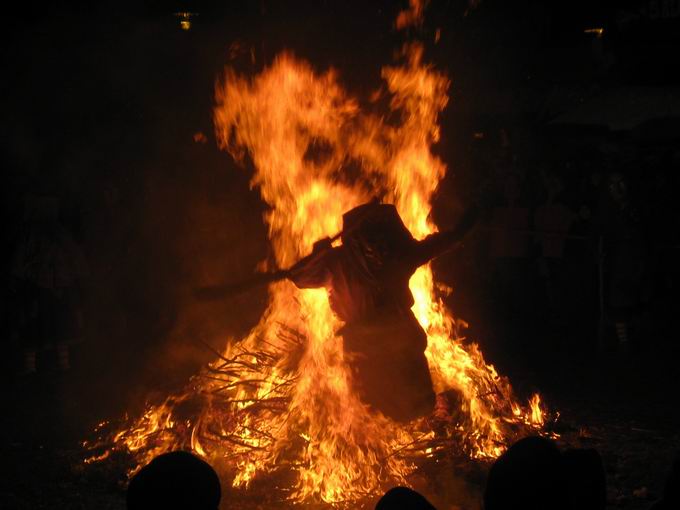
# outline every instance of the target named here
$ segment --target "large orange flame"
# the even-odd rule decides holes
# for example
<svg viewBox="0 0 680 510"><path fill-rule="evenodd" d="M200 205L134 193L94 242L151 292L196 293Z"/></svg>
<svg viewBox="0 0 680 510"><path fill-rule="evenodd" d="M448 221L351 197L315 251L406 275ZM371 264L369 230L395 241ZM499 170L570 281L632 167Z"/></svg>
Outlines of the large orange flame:
<svg viewBox="0 0 680 510"><path fill-rule="evenodd" d="M234 486L244 486L260 475L284 469L295 474L288 497L297 500L315 499L330 503L359 497L377 490L385 481L405 483L417 460L431 453L435 435L425 419L401 426L364 405L357 397L343 351L342 338L335 335L341 324L330 308L326 290L298 290L292 283L285 281L270 285L270 303L258 326L243 340L232 341L201 377L194 378L184 394L171 397L161 405L149 407L145 415L115 437L117 444L136 454L140 463L165 450L188 446L230 474ZM404 47L401 65L382 69L391 111L400 120L388 124L381 116L364 112L340 85L335 71L317 74L310 65L287 53L279 55L270 66L252 80L228 71L223 82L217 85L214 118L219 144L239 161L250 161L255 171L251 183L270 207L266 216L276 267L287 267L309 253L315 240L338 233L343 213L375 196L394 204L415 238L423 238L437 229L430 219L431 198L447 168L430 150L439 137L438 116L448 103L448 78L423 62L423 46L412 44ZM415 301L413 311L428 336L427 356L436 392L454 391L461 397L459 413L447 434L458 434L460 448L471 457L495 457L501 453L516 425L540 427L544 420L537 395L530 406L521 407L513 398L509 383L487 364L477 346L457 337L457 323L437 295L431 267L420 267L409 282ZM184 403L201 395L201 409L187 417L180 410Z"/></svg>

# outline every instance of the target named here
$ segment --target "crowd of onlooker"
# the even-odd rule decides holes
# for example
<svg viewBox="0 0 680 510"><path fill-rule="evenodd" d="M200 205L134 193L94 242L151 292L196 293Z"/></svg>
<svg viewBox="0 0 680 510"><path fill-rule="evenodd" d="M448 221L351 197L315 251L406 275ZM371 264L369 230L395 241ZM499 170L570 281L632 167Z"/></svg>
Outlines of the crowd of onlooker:
<svg viewBox="0 0 680 510"><path fill-rule="evenodd" d="M533 333L526 329L528 324L547 323L551 338L580 336L588 339L593 348L627 350L635 342L642 316L673 301L680 279L677 256L680 252L679 217L674 198L680 152L669 150L649 163L641 154L626 161L592 156L581 161L523 164L507 149L493 163L481 166L482 180L492 183L477 186L486 195L487 211L473 238L461 255L473 269L470 286L482 287L486 301L495 306L491 314L501 323L503 333L517 341Z"/></svg>
<svg viewBox="0 0 680 510"><path fill-rule="evenodd" d="M607 504L607 497L605 473L600 455L593 449L560 450L554 442L546 438L531 436L518 441L497 459L490 468L481 497L483 510L604 510ZM221 491L219 477L210 465L189 452L176 451L158 456L136 474L130 482L127 492L127 506L128 510L173 509L216 510L220 507ZM435 510L434 506L422 495L410 488L399 486L388 490L376 504L375 510ZM662 497L651 506L649 510L668 510L680 508L680 456L672 466ZM229 502L222 502L222 508L229 508Z"/></svg>

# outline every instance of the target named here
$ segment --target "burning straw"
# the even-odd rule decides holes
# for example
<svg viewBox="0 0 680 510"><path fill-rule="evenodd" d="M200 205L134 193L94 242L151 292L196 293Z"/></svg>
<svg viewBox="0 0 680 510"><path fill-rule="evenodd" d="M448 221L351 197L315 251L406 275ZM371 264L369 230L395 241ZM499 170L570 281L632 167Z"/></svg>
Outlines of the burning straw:
<svg viewBox="0 0 680 510"><path fill-rule="evenodd" d="M284 497L297 501L339 502L362 498L389 484L408 484L408 478L425 460L442 455L464 455L469 458L495 458L522 431L539 429L545 419L537 398L524 407L515 400L509 382L487 364L478 348L457 335L457 323L437 292L430 265L420 267L409 282L415 301L413 312L429 338L426 353L435 390L449 402L431 416L403 425L391 420L363 404L356 393L338 331L342 325L330 308L325 289L300 290L287 280L269 285L269 305L259 324L245 339L225 341L227 347L179 393L148 409L97 445L89 445L100 457L112 448L130 453L138 466L163 452L179 448L190 449L209 460L234 487L246 487L257 479L288 473ZM228 71L216 90L215 127L220 146L241 161L251 161L254 171L252 182L270 208L266 218L277 267L288 267L311 251L314 242L339 232L343 213L375 196L395 206L413 236L419 240L437 230L430 218L432 196L447 167L430 150L439 137L438 116L448 103L448 78L423 61L422 45L405 45L399 64L381 70L392 113L401 120L388 125L380 113L364 112L340 84L337 72L316 73L310 65L288 53L281 54L260 74L250 79ZM309 158L310 149L323 145L323 157ZM347 178L349 167L360 170L358 178Z"/></svg>

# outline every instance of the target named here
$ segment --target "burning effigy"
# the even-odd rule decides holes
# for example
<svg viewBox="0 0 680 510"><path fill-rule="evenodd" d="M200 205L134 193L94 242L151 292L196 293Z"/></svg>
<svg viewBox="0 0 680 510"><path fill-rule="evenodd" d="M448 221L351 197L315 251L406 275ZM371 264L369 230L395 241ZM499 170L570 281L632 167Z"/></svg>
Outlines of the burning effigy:
<svg viewBox="0 0 680 510"><path fill-rule="evenodd" d="M243 339L226 338L223 350L180 392L148 406L143 415L129 421L110 437L102 457L112 450L126 450L140 467L160 453L187 448L209 461L233 487L243 488L270 477L287 501L333 503L357 501L390 485L405 484L422 461L449 450L471 458L496 458L521 431L541 429L545 418L537 394L525 405L516 400L509 382L487 363L478 347L461 336L461 325L443 303L448 288L437 283L429 261L437 252L436 248L413 257L415 246L431 246L439 231L431 218L431 199L447 167L431 150L439 138L438 117L448 102L449 78L424 61L424 46L408 42L399 53L396 64L382 68L383 87L372 99L376 105L379 95L389 100L390 123L380 111L372 112L344 89L335 70L319 73L308 63L285 51L257 76L245 77L229 69L216 87L214 121L219 146L254 172L251 182L269 208L265 217L274 257L259 266L263 272L276 272L283 268L298 268L269 286L269 304L258 325ZM351 234L346 223L371 207L391 217L399 240L365 245L361 261L379 260L342 273L376 283L366 287L364 305L357 304L356 283L345 283L345 293L329 279L340 250L351 251L350 243L362 243L360 234L375 239L389 230L385 223L372 224L373 234L359 228ZM399 303L382 316L375 296ZM394 266L388 273L395 288L384 288L388 278L377 276L385 262ZM369 316L371 322L388 326L355 328L356 318ZM384 252L372 253L378 245Z"/></svg>

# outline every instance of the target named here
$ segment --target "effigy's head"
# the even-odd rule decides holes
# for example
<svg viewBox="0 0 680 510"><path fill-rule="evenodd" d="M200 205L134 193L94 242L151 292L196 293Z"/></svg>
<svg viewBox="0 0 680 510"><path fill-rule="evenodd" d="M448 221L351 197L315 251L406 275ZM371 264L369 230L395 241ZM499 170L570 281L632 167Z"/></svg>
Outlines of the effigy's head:
<svg viewBox="0 0 680 510"><path fill-rule="evenodd" d="M408 244L413 242L413 237L404 224L394 205L390 204L383 204L373 201L354 208L343 215L343 225L342 240L343 244L353 250L357 250L370 263L375 266L382 266L386 258L404 249Z"/></svg>

